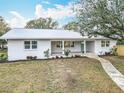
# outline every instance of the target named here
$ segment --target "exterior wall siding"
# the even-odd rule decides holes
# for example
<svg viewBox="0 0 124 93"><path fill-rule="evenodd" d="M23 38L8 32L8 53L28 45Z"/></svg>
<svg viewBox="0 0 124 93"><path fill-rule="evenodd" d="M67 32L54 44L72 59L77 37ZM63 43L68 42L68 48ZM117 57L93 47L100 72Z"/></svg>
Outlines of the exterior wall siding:
<svg viewBox="0 0 124 93"><path fill-rule="evenodd" d="M56 47L55 42L51 41L51 45L52 43L51 48L51 52L54 53L62 53L62 48Z"/></svg>
<svg viewBox="0 0 124 93"><path fill-rule="evenodd" d="M68 49L72 52L81 52L81 42L79 41L74 41L74 47L65 47L65 50Z"/></svg>
<svg viewBox="0 0 124 93"><path fill-rule="evenodd" d="M47 51L45 50L50 49L51 51L51 44L50 40L37 40L38 45L37 43L37 49L35 50L25 50L24 47L24 41L26 40L8 40L8 59L9 61L14 60L20 60L27 59L27 56L37 56L38 59L45 58L44 55L44 51Z"/></svg>
<svg viewBox="0 0 124 93"><path fill-rule="evenodd" d="M110 46L108 47L101 47L101 41L103 40L95 40L95 54L100 55L106 54L104 53L106 52L110 52L110 50L114 47L112 46L116 46L116 42L118 41L113 40L109 40L110 42Z"/></svg>
<svg viewBox="0 0 124 93"><path fill-rule="evenodd" d="M87 41L86 44L86 52L89 53L94 53L94 48L95 44L94 41Z"/></svg>
<svg viewBox="0 0 124 93"><path fill-rule="evenodd" d="M38 46L37 44L37 49L35 50L25 50L24 47L24 41L26 40L8 40L8 59L9 61L16 60L22 60L27 59L27 56L37 56L38 59L42 59L46 58L44 56L44 51L47 51L45 50L50 49L50 54L51 52L51 40L37 40ZM101 47L101 40L94 40L96 41L87 43L87 46L86 46L88 50L86 51L91 51L93 54L93 52L98 55L104 54L105 52L109 52L112 47L116 45L116 41L112 40L108 40L110 41L110 46L108 47ZM68 49L72 51L70 52L81 52L81 42L77 41L75 41L75 43L74 47L70 48L65 47L67 48L64 49ZM57 52L58 52L55 47L54 51L52 48L52 51Z"/></svg>

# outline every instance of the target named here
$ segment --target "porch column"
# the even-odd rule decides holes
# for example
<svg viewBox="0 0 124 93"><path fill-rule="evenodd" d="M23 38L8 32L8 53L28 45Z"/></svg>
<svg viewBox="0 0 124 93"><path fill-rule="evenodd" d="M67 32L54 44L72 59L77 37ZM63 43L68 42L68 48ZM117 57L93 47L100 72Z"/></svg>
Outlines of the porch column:
<svg viewBox="0 0 124 93"><path fill-rule="evenodd" d="M84 53L86 53L86 40L84 40Z"/></svg>
<svg viewBox="0 0 124 93"><path fill-rule="evenodd" d="M65 47L64 46L64 41L62 41L62 54L64 54Z"/></svg>

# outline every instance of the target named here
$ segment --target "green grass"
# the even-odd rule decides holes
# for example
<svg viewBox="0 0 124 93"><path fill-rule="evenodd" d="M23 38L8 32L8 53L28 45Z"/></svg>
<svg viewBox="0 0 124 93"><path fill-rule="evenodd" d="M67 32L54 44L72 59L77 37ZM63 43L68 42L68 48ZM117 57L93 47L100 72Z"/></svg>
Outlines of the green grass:
<svg viewBox="0 0 124 93"><path fill-rule="evenodd" d="M96 60L87 58L76 58L74 59L64 59L50 60L32 61L28 61L13 63L8 63L0 64L0 93L123 93L116 85L116 84L112 82L112 81L107 75L102 68L101 64Z"/></svg>
<svg viewBox="0 0 124 93"><path fill-rule="evenodd" d="M104 57L104 58L110 61L123 75L124 73L124 57L114 56L108 56Z"/></svg>

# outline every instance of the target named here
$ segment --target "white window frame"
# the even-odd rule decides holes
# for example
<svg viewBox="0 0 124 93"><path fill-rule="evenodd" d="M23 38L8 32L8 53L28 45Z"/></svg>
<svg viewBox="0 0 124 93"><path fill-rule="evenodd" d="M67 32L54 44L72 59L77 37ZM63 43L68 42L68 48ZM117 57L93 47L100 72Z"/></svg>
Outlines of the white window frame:
<svg viewBox="0 0 124 93"><path fill-rule="evenodd" d="M64 43L64 47L70 47L68 48L75 47L75 42L73 41L65 41Z"/></svg>
<svg viewBox="0 0 124 93"><path fill-rule="evenodd" d="M106 42L107 41L103 40L101 42L101 47L106 47Z"/></svg>
<svg viewBox="0 0 124 93"><path fill-rule="evenodd" d="M110 46L110 41L108 40L103 40L101 41L101 47L111 47ZM103 44L105 45L103 46L102 46ZM103 43L103 42L104 42L105 43Z"/></svg>
<svg viewBox="0 0 124 93"><path fill-rule="evenodd" d="M31 49L33 50L37 49L37 42L38 41L34 40L32 41L31 42ZM34 45L36 48L33 48ZM35 42L35 44L32 43Z"/></svg>
<svg viewBox="0 0 124 93"><path fill-rule="evenodd" d="M25 50L29 50L30 48L30 43L32 43L28 40L26 41L24 41L24 48ZM26 42L29 42L29 44L26 44ZM26 48L26 46L29 46L29 48Z"/></svg>
<svg viewBox="0 0 124 93"><path fill-rule="evenodd" d="M62 46L62 41L55 41L55 44L56 48L61 48Z"/></svg>
<svg viewBox="0 0 124 93"><path fill-rule="evenodd" d="M25 40L24 43L24 49L26 50L37 50L38 46L38 42L35 40ZM25 47L25 45L26 47L25 42L30 42L29 47L30 45L29 49L26 49ZM36 45L36 48L32 48L33 45ZM33 44L33 41L37 42L35 43L37 44ZM28 45L28 44L27 43L27 45Z"/></svg>
<svg viewBox="0 0 124 93"><path fill-rule="evenodd" d="M110 47L110 41L108 40L106 40L106 47Z"/></svg>

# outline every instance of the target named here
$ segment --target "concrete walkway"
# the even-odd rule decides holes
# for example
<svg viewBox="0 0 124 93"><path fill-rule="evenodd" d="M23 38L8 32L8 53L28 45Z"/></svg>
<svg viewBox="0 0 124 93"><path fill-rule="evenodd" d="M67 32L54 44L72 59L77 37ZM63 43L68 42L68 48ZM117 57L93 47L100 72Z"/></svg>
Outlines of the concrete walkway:
<svg viewBox="0 0 124 93"><path fill-rule="evenodd" d="M84 56L90 57L88 58L93 58L99 60L101 62L102 66L105 71L110 77L118 86L119 87L124 91L124 75L119 72L109 61L104 59L92 54L87 54Z"/></svg>

